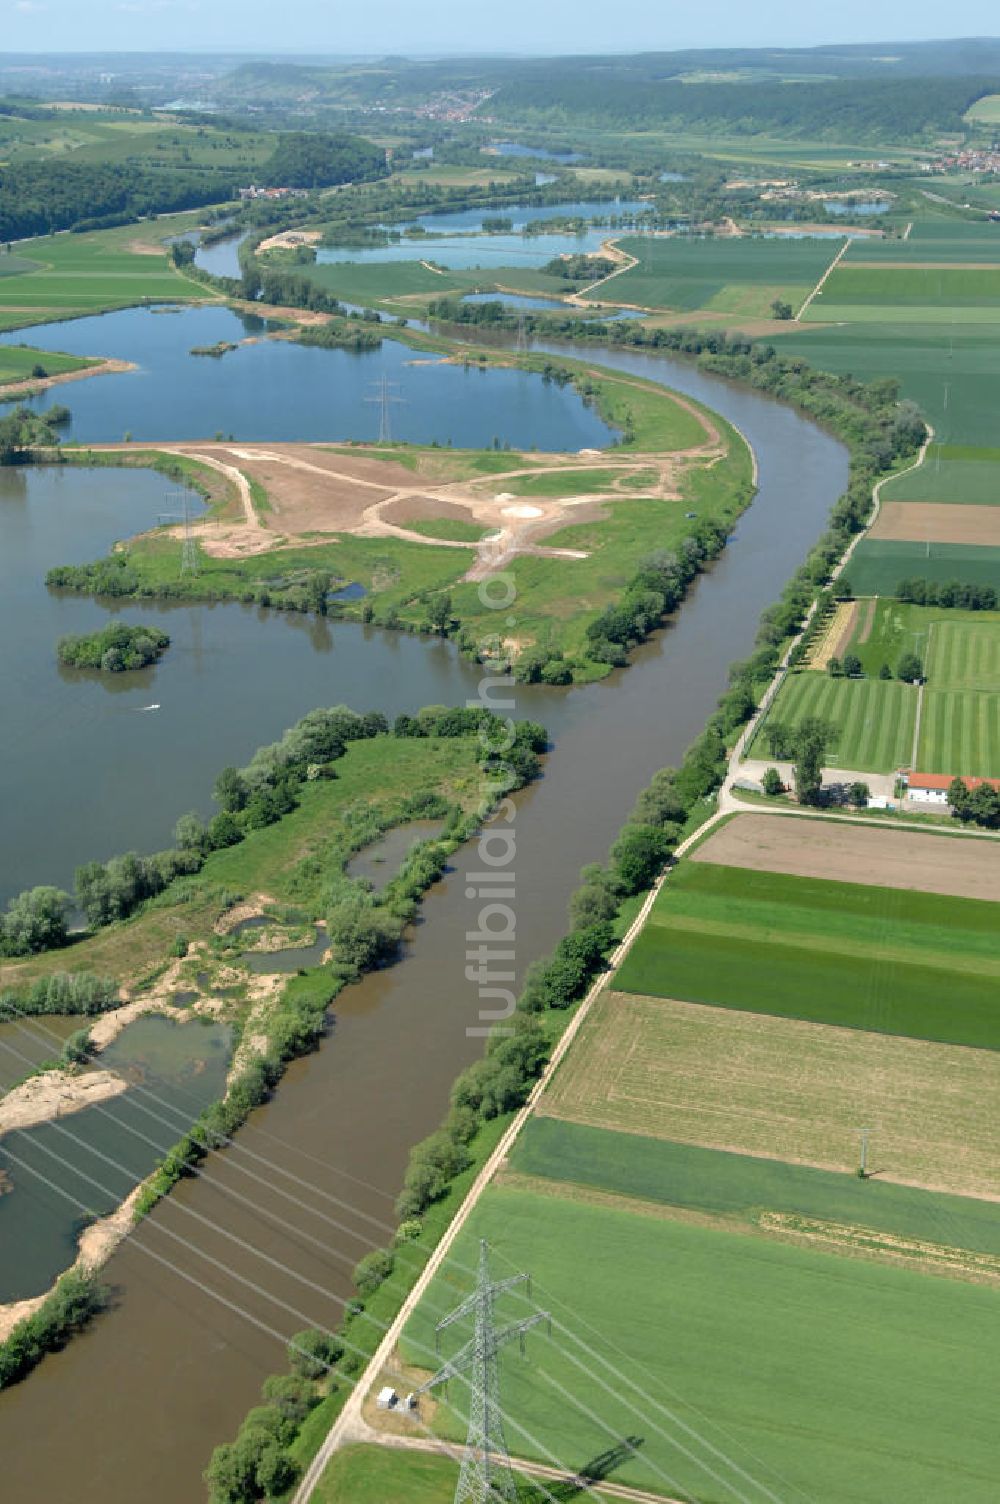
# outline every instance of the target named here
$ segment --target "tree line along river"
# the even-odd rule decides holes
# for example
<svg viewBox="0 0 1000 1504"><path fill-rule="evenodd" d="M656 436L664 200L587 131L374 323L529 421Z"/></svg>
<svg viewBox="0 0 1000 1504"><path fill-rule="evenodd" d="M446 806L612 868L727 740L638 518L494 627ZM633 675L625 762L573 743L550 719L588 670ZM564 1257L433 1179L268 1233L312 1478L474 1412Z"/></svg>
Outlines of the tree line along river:
<svg viewBox="0 0 1000 1504"><path fill-rule="evenodd" d="M482 1048L465 1030L476 1021L478 997L465 978L466 931L475 923L476 904L464 896L475 853L463 851L426 899L399 965L341 993L332 1032L317 1053L293 1064L272 1101L255 1113L238 1141L268 1164L231 1150L211 1160L206 1178L183 1182L143 1225L142 1239L206 1288L200 1290L126 1242L105 1271L118 1296L112 1310L0 1400L0 1449L8 1494L57 1504L170 1504L202 1497L201 1473L215 1444L232 1436L266 1374L283 1367L282 1344L206 1292L210 1289L286 1336L309 1321L335 1326L352 1291L350 1269L368 1247L383 1241L410 1146L438 1125L453 1078ZM847 479L844 447L786 407L667 357L601 350L601 364L651 378L699 399L734 423L754 446L760 490L720 559L697 583L674 621L636 654L632 666L597 684L565 691L518 686L515 714L543 720L554 739L543 779L516 797L518 968L547 951L567 927L566 907L583 863L603 858L638 793L658 767L678 761L713 709L731 661L746 654L759 616L813 544ZM349 703L393 713L425 703L462 703L476 692L479 673L444 644L346 625L268 620L239 606L164 612L179 648L170 680L166 664L154 671L164 711L151 715L170 752L157 776L158 819L202 803L220 763L240 760L314 704ZM156 844L161 835L143 824L129 759L116 753L93 797L108 798L111 776L124 811L101 851ZM84 471L59 477L85 489L61 496L47 515L32 514L33 488L48 477L28 472L22 508L52 563L66 551L58 520L95 478ZM73 824L46 836L47 876L62 879L72 864ZM265 403L242 416L243 437L275 440ZM183 1213L186 1206L285 1267L284 1274ZM159 437L177 432L178 414L168 396ZM39 766L27 747L16 755L22 781ZM295 1316L239 1282L241 1275L300 1313ZM125 707L113 697L96 700L96 719ZM126 496L141 497L146 478L127 476ZM278 1183L302 1198L298 1209L276 1193ZM355 381L367 379L365 361L352 356ZM106 498L116 474L97 475ZM55 696L51 736L60 735ZM56 1430L59 1446L38 1445ZM281 1178L287 1170L311 1189ZM91 557L107 544L94 536Z"/></svg>

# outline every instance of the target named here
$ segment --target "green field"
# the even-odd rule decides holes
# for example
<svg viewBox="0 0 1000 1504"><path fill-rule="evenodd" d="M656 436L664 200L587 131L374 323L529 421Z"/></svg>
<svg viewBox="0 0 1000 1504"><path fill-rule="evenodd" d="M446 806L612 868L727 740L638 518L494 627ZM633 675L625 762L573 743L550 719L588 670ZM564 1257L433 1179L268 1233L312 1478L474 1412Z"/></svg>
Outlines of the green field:
<svg viewBox="0 0 1000 1504"><path fill-rule="evenodd" d="M614 981L618 990L991 1049L1000 1048L1000 938L995 907L988 902L688 862L674 871Z"/></svg>
<svg viewBox="0 0 1000 1504"><path fill-rule="evenodd" d="M872 263L938 263L943 267L950 265L974 265L1000 261L1000 236L989 226L964 226L948 221L949 235L928 239L920 239L913 233L905 240L897 238L883 239L868 237L853 239L842 263L846 270ZM976 234L959 233L975 228Z"/></svg>
<svg viewBox="0 0 1000 1504"><path fill-rule="evenodd" d="M517 1425L521 1424L563 1462L576 1469L626 1435L641 1437L638 1453L614 1473L614 1480L676 1496L679 1488L704 1501L746 1497L750 1485L733 1470L734 1462L781 1500L801 1494L819 1504L904 1504L944 1497L980 1504L995 1499L996 1437L994 1408L1000 1349L985 1335L995 1320L995 1291L712 1228L506 1188L494 1188L479 1202L449 1261L406 1329L404 1353L424 1366L433 1361L433 1325L467 1292L480 1237L491 1243L497 1277L530 1269L533 1300L556 1317L551 1340L542 1329L528 1336L526 1362L511 1350L501 1362L508 1441L514 1453L541 1455ZM498 1315L515 1320L528 1310L523 1294L498 1300ZM445 1357L469 1335L460 1325L446 1334ZM453 1436L463 1435L462 1415L441 1416ZM466 1389L453 1383L448 1403L460 1411ZM672 1417L678 1414L697 1433L680 1432ZM565 1329L579 1336L598 1356L577 1347ZM607 1358L625 1379L602 1367Z"/></svg>
<svg viewBox="0 0 1000 1504"><path fill-rule="evenodd" d="M56 353L41 352L27 347L0 345L0 385L30 379L35 368L41 365L46 375L53 376L86 368L96 362L91 359Z"/></svg>
<svg viewBox="0 0 1000 1504"><path fill-rule="evenodd" d="M199 222L199 215L191 213L162 218L155 226L140 224L84 234L63 233L26 242L22 253L40 268L0 278L0 316L7 312L10 325L35 322L47 315L55 317L95 312L146 301L190 300L211 295L173 269L166 254L140 254L128 249L133 242L158 243L163 237L186 230Z"/></svg>
<svg viewBox="0 0 1000 1504"><path fill-rule="evenodd" d="M983 448L974 458L949 457L956 446L933 445L929 449L924 464L888 482L881 491L882 501L904 501L990 505L1000 505L1000 450Z"/></svg>
<svg viewBox="0 0 1000 1504"><path fill-rule="evenodd" d="M988 447L997 444L997 413L1000 409L1000 340L993 326L976 327L976 310L971 311L972 322L945 327L940 323L891 323L888 309L880 314L875 307L876 321L815 330L803 325L796 334L773 336L775 344L784 353L803 357L816 367L865 379L888 377L900 379L903 394L916 402L933 425L939 442ZM819 318L836 316L832 309L820 309L815 302L809 310Z"/></svg>
<svg viewBox="0 0 1000 1504"><path fill-rule="evenodd" d="M701 308L765 318L770 316L770 304L776 297L790 302L797 308L815 285L840 248L840 239L741 239L657 238L626 236L617 242L624 251L637 258L639 264L614 279L614 297L624 304L668 308L682 313Z"/></svg>
<svg viewBox="0 0 1000 1504"><path fill-rule="evenodd" d="M767 717L772 720L795 726L806 718L816 716L838 728L825 759L826 766L858 771L889 772L909 764L918 692L910 684L868 678L860 679L832 678L824 672L802 671L788 674ZM752 742L752 756L769 757L765 721Z"/></svg>
<svg viewBox="0 0 1000 1504"><path fill-rule="evenodd" d="M887 540L864 538L851 557L845 576L857 596L894 595L901 579L921 578L941 583L957 580L963 583L988 584L1000 589L1000 547Z"/></svg>
<svg viewBox="0 0 1000 1504"><path fill-rule="evenodd" d="M1000 308L1000 265L995 269L977 269L965 267L913 267L905 268L862 266L841 263L832 273L809 311L812 318L819 304L858 307L872 307L884 310L887 317L893 317L898 308Z"/></svg>
<svg viewBox="0 0 1000 1504"><path fill-rule="evenodd" d="M625 1196L756 1222L764 1210L811 1217L1000 1256L1000 1204L970 1197L936 1193L872 1178L863 1182L859 1177L751 1155L728 1152L546 1117L532 1117L517 1141L509 1163L513 1172L587 1186Z"/></svg>

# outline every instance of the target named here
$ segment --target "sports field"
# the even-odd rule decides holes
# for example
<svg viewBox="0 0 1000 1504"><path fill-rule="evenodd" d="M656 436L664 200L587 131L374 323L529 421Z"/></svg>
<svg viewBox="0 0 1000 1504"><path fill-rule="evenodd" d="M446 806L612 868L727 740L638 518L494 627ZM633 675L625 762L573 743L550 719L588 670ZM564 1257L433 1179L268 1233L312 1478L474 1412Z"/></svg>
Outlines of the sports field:
<svg viewBox="0 0 1000 1504"><path fill-rule="evenodd" d="M872 539L864 538L855 551L845 573L855 595L895 595L901 579L920 578L942 583L955 580L972 584L988 584L1000 589L1000 547Z"/></svg>
<svg viewBox="0 0 1000 1504"><path fill-rule="evenodd" d="M1000 1256L1000 1203L894 1184L876 1174L863 1181L854 1173L839 1173L743 1153L734 1153L627 1132L609 1130L551 1116L535 1116L519 1136L510 1159L510 1169L517 1174L577 1184L614 1194L758 1223L762 1212L820 1218L846 1227L861 1226L898 1236L991 1255ZM880 1160L878 1136L871 1139L872 1165Z"/></svg>
<svg viewBox="0 0 1000 1504"><path fill-rule="evenodd" d="M1000 777L1000 693L984 693L972 689L958 690L940 689L929 687L925 690L916 763L920 771L941 773L955 776Z"/></svg>
<svg viewBox="0 0 1000 1504"><path fill-rule="evenodd" d="M934 620L929 630L926 669L929 682L935 689L947 687L953 690L975 690L995 693L1000 692L1000 615L991 612L981 621L978 613L964 613L961 620L956 613L950 618Z"/></svg>
<svg viewBox="0 0 1000 1504"><path fill-rule="evenodd" d="M708 1004L877 1032L994 1049L1000 1048L1000 929L993 903L688 861L680 863L658 896L646 924L614 979L618 991Z"/></svg>
<svg viewBox="0 0 1000 1504"><path fill-rule="evenodd" d="M663 238L628 236L617 242L622 250L637 258L638 264L613 280L613 297L626 305L667 308L682 312L704 309L762 318L771 318L771 302L778 298L798 308L835 257L843 242L838 239L702 239L693 237Z"/></svg>
<svg viewBox="0 0 1000 1504"><path fill-rule="evenodd" d="M606 992L601 996L540 1105L540 1111L578 1123L851 1173L858 1165L859 1126L870 1126L879 1174L889 1180L972 1196L1000 1195L1000 1148L989 1103L1000 1100L1000 1053L883 1035L872 1038L863 1031L665 999ZM995 1214L1000 1238L1000 1204Z"/></svg>
<svg viewBox="0 0 1000 1504"><path fill-rule="evenodd" d="M788 674L750 750L753 757L768 757L767 721L793 726L810 717L819 717L837 728L836 738L830 745L824 762L828 767L887 773L910 763L918 691L913 686L892 680L831 678L825 672L803 671Z"/></svg>
<svg viewBox="0 0 1000 1504"><path fill-rule="evenodd" d="M478 1203L448 1262L407 1328L402 1351L410 1361L430 1364L435 1321L468 1293L481 1237L490 1241L496 1276L531 1270L533 1306L552 1311L554 1332L529 1334L525 1362L512 1349L501 1362L507 1437L513 1451L540 1456L544 1449L576 1469L626 1436L641 1438L637 1454L615 1471L614 1481L705 1500L760 1496L761 1482L781 1501L802 1495L820 1504L906 1504L945 1496L980 1504L995 1499L995 1391L1000 1378L1000 1347L983 1336L995 1320L996 1293L991 1289L667 1218L499 1186ZM515 1320L529 1311L524 1293L516 1292L497 1301L497 1318ZM454 1384L449 1399L461 1412L447 1420L452 1436L463 1435L463 1386ZM470 1333L459 1323L445 1334L444 1356L452 1354ZM602 1366L595 1354L608 1358L616 1372Z"/></svg>

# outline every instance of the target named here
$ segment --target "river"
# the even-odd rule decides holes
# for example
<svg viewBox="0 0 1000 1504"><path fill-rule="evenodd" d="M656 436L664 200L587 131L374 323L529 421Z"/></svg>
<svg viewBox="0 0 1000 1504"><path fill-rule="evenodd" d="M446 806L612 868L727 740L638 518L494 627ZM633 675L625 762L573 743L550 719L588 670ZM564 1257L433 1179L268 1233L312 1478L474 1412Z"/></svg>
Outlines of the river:
<svg viewBox="0 0 1000 1504"><path fill-rule="evenodd" d="M252 1116L235 1149L215 1158L205 1179L183 1183L114 1257L106 1274L118 1293L115 1308L20 1386L0 1397L0 1448L9 1495L54 1504L175 1504L202 1498L200 1475L216 1442L232 1436L267 1373L284 1368L283 1344L142 1252L139 1241L170 1260L180 1256L167 1231L191 1238L190 1207L216 1224L210 1235L200 1223L182 1262L187 1275L285 1335L312 1320L336 1324L355 1260L382 1235L369 1217L388 1223L410 1146L439 1123L455 1073L480 1053L481 1041L465 1033L476 1021L476 997L464 977L466 939L478 907L465 898L466 874L480 865L473 849L456 854L453 871L429 893L401 964L343 992L331 1035L318 1053L293 1065L272 1102ZM636 654L633 666L594 685L563 692L518 688L516 713L545 720L555 736L543 779L517 797L517 953L520 968L549 948L566 927L566 905L583 863L603 857L639 790L659 766L677 762L714 707L730 662L749 651L758 617L806 554L847 480L844 448L786 407L666 357L601 350L599 362L663 381L701 400L739 426L755 447L760 491L719 561L696 585L673 624ZM410 671L450 678L450 690L419 697L460 700L469 692L468 670L428 643L336 630L333 638L366 667L366 703L392 698L380 679L393 655L414 652ZM255 703L260 710L280 689L269 662L258 676ZM229 1232L288 1268L284 1276L226 1238ZM306 1206L294 1206L274 1189L279 1181ZM247 1289L238 1276L268 1288L271 1299ZM246 1157L248 1149L274 1163L274 1170ZM302 1284L295 1274L322 1286L329 1298ZM282 640L285 628L268 623L268 636ZM58 1428L59 1446L38 1445ZM286 1170L313 1189L279 1179ZM254 1211L232 1197L252 1193Z"/></svg>

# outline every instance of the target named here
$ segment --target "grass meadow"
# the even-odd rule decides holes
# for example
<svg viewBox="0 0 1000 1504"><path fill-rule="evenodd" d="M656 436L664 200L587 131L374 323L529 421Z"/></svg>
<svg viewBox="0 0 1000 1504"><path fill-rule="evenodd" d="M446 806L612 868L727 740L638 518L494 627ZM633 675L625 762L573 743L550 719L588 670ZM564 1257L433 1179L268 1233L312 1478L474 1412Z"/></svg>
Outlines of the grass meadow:
<svg viewBox="0 0 1000 1504"><path fill-rule="evenodd" d="M914 230L906 240L865 237L852 240L842 264L847 270L885 262L902 267L915 264L919 267L934 262L945 268L949 266L980 266L993 262L1000 263L1000 239L988 226L984 227L948 222L948 234L933 238L918 238ZM961 234L966 230L976 230L975 234Z"/></svg>
<svg viewBox="0 0 1000 1504"><path fill-rule="evenodd" d="M0 345L0 387L8 383L15 383L30 379L36 367L41 365L46 375L53 376L84 369L96 363L93 359L62 354L42 352L26 347Z"/></svg>
<svg viewBox="0 0 1000 1504"><path fill-rule="evenodd" d="M910 762L918 692L912 685L869 678L859 679L833 678L820 671L800 671L788 674L750 749L754 757L768 757L767 719L793 726L810 717L819 717L837 728L824 762L828 767L875 772L890 772Z"/></svg>
<svg viewBox="0 0 1000 1504"><path fill-rule="evenodd" d="M634 1454L613 1474L615 1482L712 1501L745 1495L747 1474L782 1499L801 1494L820 1504L902 1504L944 1496L985 1504L995 1498L995 1394L1000 1356L983 1331L995 1318L994 1290L668 1218L500 1186L481 1198L448 1261L405 1330L403 1356L424 1366L432 1362L434 1323L468 1293L481 1237L491 1244L496 1278L529 1269L534 1303L555 1318L550 1339L543 1328L528 1335L526 1361L511 1346L501 1361L507 1440L514 1454L551 1457L576 1470L627 1436L636 1438ZM464 1386L455 1383L435 1422L457 1439L464 1435ZM497 1301L498 1318L515 1320L527 1313L526 1295L517 1291ZM447 1357L470 1335L459 1323L441 1344Z"/></svg>
<svg viewBox="0 0 1000 1504"><path fill-rule="evenodd" d="M135 917L87 936L69 949L51 951L31 960L0 962L0 989L25 985L36 976L70 968L128 978L162 961L179 932L191 941L209 938L226 893L265 892L319 914L323 868L316 856L328 855L343 842L352 807L359 801L390 801L420 788L436 789L467 808L476 802L479 779L473 743L467 738L400 739L388 736L348 743L346 755L337 762L335 780L307 782L302 788L298 807L277 823L252 832L237 846L211 853L198 875L177 880L159 902L153 902Z"/></svg>
<svg viewBox="0 0 1000 1504"><path fill-rule="evenodd" d="M645 927L614 978L617 990L995 1050L1000 1047L1000 933L995 906L988 902L698 863L681 863L659 895Z"/></svg>
<svg viewBox="0 0 1000 1504"><path fill-rule="evenodd" d="M755 1222L764 1210L813 1217L992 1255L1000 1255L1000 1206L995 1202L929 1191L872 1177L862 1182L855 1173L841 1173L744 1153L736 1153L544 1116L533 1117L517 1141L509 1164L515 1173L582 1185L614 1194Z"/></svg>

